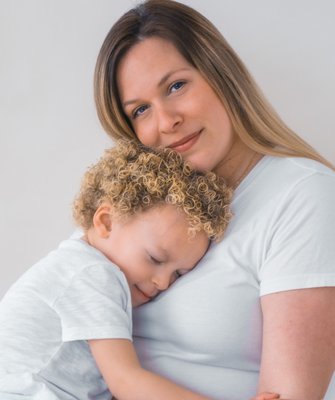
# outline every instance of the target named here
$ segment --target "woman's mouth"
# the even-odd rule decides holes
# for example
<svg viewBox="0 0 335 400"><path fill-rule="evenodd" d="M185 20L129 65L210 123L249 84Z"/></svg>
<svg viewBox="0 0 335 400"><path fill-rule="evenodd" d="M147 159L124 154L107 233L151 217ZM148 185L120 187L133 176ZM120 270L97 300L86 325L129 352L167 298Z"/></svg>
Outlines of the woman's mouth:
<svg viewBox="0 0 335 400"><path fill-rule="evenodd" d="M167 147L172 149L180 153L185 152L191 148L197 141L199 137L202 132L202 128L201 130L191 134L182 139L171 144L167 146Z"/></svg>

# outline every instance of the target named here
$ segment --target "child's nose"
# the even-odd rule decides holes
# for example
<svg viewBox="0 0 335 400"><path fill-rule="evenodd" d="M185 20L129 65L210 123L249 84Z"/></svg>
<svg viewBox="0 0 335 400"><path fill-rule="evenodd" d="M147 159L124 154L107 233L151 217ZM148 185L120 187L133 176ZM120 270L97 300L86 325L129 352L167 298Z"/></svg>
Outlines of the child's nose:
<svg viewBox="0 0 335 400"><path fill-rule="evenodd" d="M171 273L166 273L168 272L162 273L156 274L153 278L153 282L156 287L161 291L166 290L173 282L174 281L172 276Z"/></svg>

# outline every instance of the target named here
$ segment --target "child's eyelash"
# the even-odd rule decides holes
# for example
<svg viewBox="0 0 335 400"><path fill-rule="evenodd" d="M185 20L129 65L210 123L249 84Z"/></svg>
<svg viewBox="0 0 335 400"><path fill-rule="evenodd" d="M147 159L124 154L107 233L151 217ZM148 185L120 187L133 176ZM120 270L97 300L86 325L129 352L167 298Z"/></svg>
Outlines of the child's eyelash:
<svg viewBox="0 0 335 400"><path fill-rule="evenodd" d="M162 261L159 260L152 256L150 256L151 259L153 263L158 264L162 264Z"/></svg>

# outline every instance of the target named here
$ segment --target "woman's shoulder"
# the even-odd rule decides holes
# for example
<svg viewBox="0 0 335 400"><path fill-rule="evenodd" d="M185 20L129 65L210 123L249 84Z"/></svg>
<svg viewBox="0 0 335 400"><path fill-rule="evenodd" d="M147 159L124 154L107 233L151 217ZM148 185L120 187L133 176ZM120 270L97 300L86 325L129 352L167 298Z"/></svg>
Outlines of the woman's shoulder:
<svg viewBox="0 0 335 400"><path fill-rule="evenodd" d="M332 176L330 177L335 178L335 171L320 162L311 159L300 157L287 157L265 156L264 159L267 168L272 169L277 169L281 171L286 175L292 175L309 176L315 174L322 174Z"/></svg>
<svg viewBox="0 0 335 400"><path fill-rule="evenodd" d="M293 200L296 205L307 200L318 204L321 200L328 202L335 198L335 172L326 166L316 161L304 158L288 157L264 156L240 187L236 192L234 198L234 205L235 209L241 205L245 207L249 206L254 209L261 208L264 213L265 204L271 209L276 208L281 204L286 204Z"/></svg>
<svg viewBox="0 0 335 400"><path fill-rule="evenodd" d="M289 157L278 157L266 156L264 167L260 172L258 178L258 188L262 188L262 193L268 195L278 207L281 203L286 208L295 207L297 212L301 209L306 209L315 210L321 203L324 209L332 208L335 200L335 171L319 162L307 158Z"/></svg>
<svg viewBox="0 0 335 400"><path fill-rule="evenodd" d="M257 175L256 173L255 179L268 185L277 187L278 189L281 187L289 190L296 186L308 186L313 184L330 186L335 188L335 171L317 161L305 158L297 157L285 157L265 156L261 161Z"/></svg>

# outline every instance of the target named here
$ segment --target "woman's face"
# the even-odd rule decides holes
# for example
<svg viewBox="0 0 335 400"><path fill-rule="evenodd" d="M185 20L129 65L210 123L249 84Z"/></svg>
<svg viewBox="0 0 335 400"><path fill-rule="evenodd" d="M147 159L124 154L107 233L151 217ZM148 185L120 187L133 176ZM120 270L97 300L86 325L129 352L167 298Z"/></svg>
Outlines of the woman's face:
<svg viewBox="0 0 335 400"><path fill-rule="evenodd" d="M125 111L139 140L144 144L151 147L169 147L177 151L197 169L218 171L221 164L228 158L235 140L230 121L223 105L214 91L197 69L190 65L174 46L169 42L158 37L148 38L132 47L121 61L117 73L117 80L122 104Z"/></svg>

